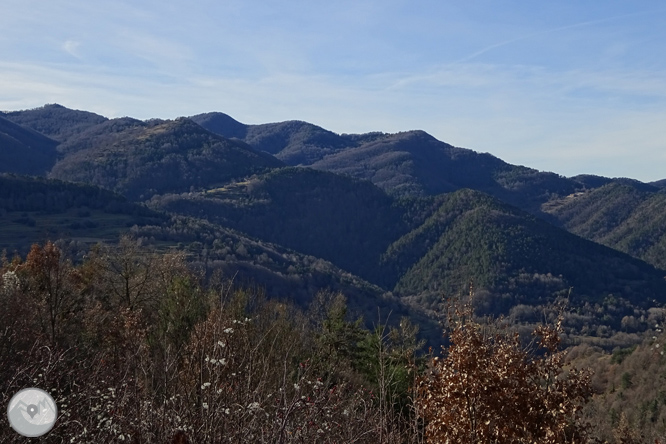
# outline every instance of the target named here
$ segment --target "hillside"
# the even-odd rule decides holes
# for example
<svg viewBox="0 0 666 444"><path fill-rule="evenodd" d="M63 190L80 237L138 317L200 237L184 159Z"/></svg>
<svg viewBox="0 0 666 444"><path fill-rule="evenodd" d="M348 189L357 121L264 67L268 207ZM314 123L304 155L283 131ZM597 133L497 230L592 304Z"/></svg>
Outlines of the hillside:
<svg viewBox="0 0 666 444"><path fill-rule="evenodd" d="M189 119L142 121L130 118L110 119L54 105L35 110L5 114L17 119L31 117L63 140L56 148L60 157L48 177L91 184L121 193L130 200L146 201L156 211L170 213L166 221L131 224L134 235L161 248L179 248L189 251L193 260L261 281L288 294L289 283L308 289L342 285L348 275L355 284L345 288L374 288L359 300L390 292L419 310L435 312L442 296L466 293L469 282L475 282L479 311L496 314L503 313L526 322L535 322L548 304L571 293L572 310L566 324L573 330L599 337L620 329L621 319L644 312L651 304L662 303L666 292L664 272L607 247L582 239L548 223L544 219L583 236L661 266L663 248L662 192L655 186L635 181L584 175L568 178L507 163L491 155L451 146L421 131L387 134L338 135L310 123L293 121L261 125L245 125L220 112L192 117L205 128ZM9 238L27 229L69 235L62 227L82 227L81 222L66 217L48 222L36 211L10 212ZM14 130L42 138L33 131L7 122ZM300 167L287 167L271 154ZM58 230L44 230L47 223L54 223ZM70 119L57 125L59 113Z"/></svg>
<svg viewBox="0 0 666 444"><path fill-rule="evenodd" d="M55 165L49 177L88 183L104 187L123 194L129 198L142 200L159 193L188 191L195 188L212 186L268 168L282 166L280 162L269 155L255 151L243 143L229 140L211 133L189 120L184 118L173 121L155 121L145 122L127 118L108 121L90 128L74 140L69 141L60 148L68 154Z"/></svg>
<svg viewBox="0 0 666 444"><path fill-rule="evenodd" d="M42 107L28 110L6 112L1 114L5 118L17 124L40 133L60 142L63 142L92 126L102 123L108 119L105 117L89 112L70 109L57 104L50 104Z"/></svg>
<svg viewBox="0 0 666 444"><path fill-rule="evenodd" d="M603 324L619 330L622 317L648 308L654 299L665 302L666 286L663 272L617 251L580 238L483 193L467 190L427 198L393 199L367 182L302 168L286 168L221 188L195 193L155 196L149 204L155 208L176 213L203 216L218 224L231 227L254 237L322 258L395 294L419 308L435 310L443 294L453 295L465 292L471 280L477 288L479 309L485 313L508 314L519 305L531 306L530 315L521 314L524 321L538 321L539 313L558 297L567 297L572 286L571 302L580 315L569 323L572 328L594 330Z"/></svg>
<svg viewBox="0 0 666 444"><path fill-rule="evenodd" d="M472 150L454 147L438 140L423 131L412 131L404 133L388 135L363 143L359 147L331 155L313 164L313 168L336 172L370 180L391 194L402 195L433 195L468 188L479 190L526 209L534 208L535 204L546 199L553 193L559 194L573 191L579 185L575 182L552 173L543 173L529 168L511 165L487 153L478 153Z"/></svg>
<svg viewBox="0 0 666 444"><path fill-rule="evenodd" d="M288 249L279 245L252 238L238 231L199 219L177 215L169 216L128 201L122 196L95 186L76 184L54 180L0 174L0 251L5 250L10 254L16 252L25 255L33 243L46 241L50 239L67 246L68 253L79 259L85 255L89 246L98 242L116 243L121 234L129 233L143 244L161 251L181 250L187 253L193 265L205 270L210 275L217 271L234 278L238 285L260 285L270 288L272 296L296 302L307 307L314 290L327 288L347 295L351 308L357 315L366 314L366 320L371 323L380 307L384 318L392 312L396 319L408 314L407 308L380 288L319 258ZM421 319L427 329L429 321L412 309L411 314Z"/></svg>
<svg viewBox="0 0 666 444"><path fill-rule="evenodd" d="M625 181L615 181L598 188L554 200L543 206L543 211L554 217L555 221L571 232L588 239L595 241L644 260L662 269L666 269L666 192L650 185Z"/></svg>
<svg viewBox="0 0 666 444"><path fill-rule="evenodd" d="M31 130L22 127L0 116L0 173L11 173L33 175L45 175L55 163L57 154L56 150L57 142Z"/></svg>
<svg viewBox="0 0 666 444"><path fill-rule="evenodd" d="M581 183L549 173L509 164L489 154L452 146L436 139L423 131L412 131L395 134L373 133L357 135L338 135L317 126L304 122L293 121L259 125L245 125L222 113L209 113L191 117L194 121L211 131L227 137L234 137L244 141L255 148L272 154L289 165L305 165L317 169L343 174L370 181L392 195L405 196L433 195L465 188L478 189L529 211L537 211L540 204L549 199L552 194L566 195L581 187Z"/></svg>
<svg viewBox="0 0 666 444"><path fill-rule="evenodd" d="M162 224L166 217L143 206L128 201L123 196L92 186L45 179L0 174L0 250L6 249L10 253L16 251L26 253L32 243L63 238L72 241L88 245L99 241L113 241L122 233L127 232L131 227L149 224Z"/></svg>
<svg viewBox="0 0 666 444"><path fill-rule="evenodd" d="M217 112L197 115L189 118L210 131L228 138L237 138L247 143L258 150L267 152L289 165L310 165L328 155L357 144L351 138L341 136L310 123L299 121L291 121L254 125L242 124L225 114Z"/></svg>
<svg viewBox="0 0 666 444"><path fill-rule="evenodd" d="M392 199L370 183L309 169L291 167L277 170L237 183L197 193L155 196L149 204L155 208L175 213L205 217L213 222L239 230L258 238L331 261L341 268L375 282L381 281L376 267L381 254L394 238L408 229L399 209L394 207Z"/></svg>
<svg viewBox="0 0 666 444"><path fill-rule="evenodd" d="M518 314L514 309L521 306L542 307L538 310L529 309L519 315L523 321L538 321L546 307L558 297L566 297L581 317L568 319L570 327L594 329L596 325L608 325L619 329L619 321L626 315L633 315L633 308L648 309L654 298L664 303L666 286L663 272L626 255L568 233L518 209L476 191L463 190L434 198L436 209L422 224L393 243L382 258L383 265L399 278L394 288L394 292L416 298L418 306L433 308L442 294L454 295L465 291L471 280L477 289L476 302L480 310L490 313ZM620 302L608 303L609 296Z"/></svg>
<svg viewBox="0 0 666 444"><path fill-rule="evenodd" d="M372 133L361 135L338 135L304 122L287 122L259 125L245 125L222 113L209 113L192 118L213 132L241 139L258 149L274 154L290 165L303 164L319 170L328 171L370 181L393 196L431 196L467 188L484 192L588 239L617 249L661 268L665 268L663 251L662 230L654 227L665 226L656 212L651 216L645 214L658 198L644 204L633 217L641 220L651 228L634 228L629 220L623 228L616 219L636 205L619 207L620 202L613 203L599 194L587 194L608 184L625 185L643 193L651 193L663 186L662 181L646 184L630 179L583 175L567 178L551 173L509 164L489 154L451 146L422 131L412 131L396 134ZM588 205L599 210L593 215L578 208ZM612 233L597 229L599 224L613 228ZM578 197L575 205L569 196L586 196L590 198ZM590 203L601 197L602 203Z"/></svg>

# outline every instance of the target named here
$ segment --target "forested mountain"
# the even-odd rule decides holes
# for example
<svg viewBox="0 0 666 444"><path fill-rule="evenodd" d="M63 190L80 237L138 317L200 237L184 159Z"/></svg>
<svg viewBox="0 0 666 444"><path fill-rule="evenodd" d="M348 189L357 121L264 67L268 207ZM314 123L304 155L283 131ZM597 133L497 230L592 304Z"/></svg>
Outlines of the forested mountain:
<svg viewBox="0 0 666 444"><path fill-rule="evenodd" d="M375 282L382 280L377 269L379 257L393 240L409 228L399 208L394 207L392 199L372 184L333 174L309 169L292 167L277 170L224 187L195 193L155 196L150 203L154 208L184 214L203 216L216 223L243 231L252 236L285 246L301 252L326 259L351 272Z"/></svg>
<svg viewBox="0 0 666 444"><path fill-rule="evenodd" d="M173 120L108 119L89 113L51 105L34 110L4 113L8 117L59 138L58 161L49 173L49 177L101 186L169 214L169 221L134 224L133 233L154 245L180 243L196 260L257 276L282 288L297 274L303 287L344 281L333 276L349 275L357 288L374 288L371 293L390 292L418 307L434 311L442 294L460 294L472 280L478 291L479 307L490 313L512 313L522 319L535 319L538 307L570 293L580 317L568 324L596 331L603 317L616 328L632 310L645 310L649 301L661 301L666 293L662 271L610 249L582 239L550 225L546 220L660 266L662 235L658 228L632 232L629 214L644 214L651 208L653 221L642 228L665 225L658 216L658 187L629 180L585 175L569 178L509 164L489 154L451 146L421 131L387 134L338 135L314 125L296 121L247 126L220 112ZM37 214L10 214L14 221L32 221L43 225ZM271 254L265 248L288 249L300 259L284 259L288 253ZM635 190L629 196L614 191L605 201L600 196L615 188ZM579 208L585 201L594 211L594 217ZM607 235L597 227L601 222L609 226ZM627 207L626 200L645 204ZM15 129L37 134L5 121ZM285 163L300 166L284 168Z"/></svg>
<svg viewBox="0 0 666 444"><path fill-rule="evenodd" d="M242 231L254 237L322 258L395 294L421 308L435 310L443 294L454 295L466 291L470 281L476 284L480 309L492 314L509 313L516 305L530 306L529 315L519 314L526 320L536 321L540 311L559 297L567 297L572 286L570 301L581 315L568 321L573 328L594 330L604 323L619 330L621 319L635 310L646 310L655 299L665 303L666 285L663 272L624 254L580 238L481 192L463 190L434 197L401 199L391 198L369 183L324 172L300 168L280 169L220 188L200 192L155 196L149 205L162 210L205 217L215 223Z"/></svg>
<svg viewBox="0 0 666 444"><path fill-rule="evenodd" d="M583 237L619 250L644 260L662 269L666 269L666 191L651 185L629 181L614 181L598 188L553 200L543 207L543 211L555 217L556 221L569 231Z"/></svg>
<svg viewBox="0 0 666 444"><path fill-rule="evenodd" d="M341 424L353 417L359 437L366 433L368 412L378 408L376 442L386 442L383 427L409 417L412 383L430 385L434 376L423 373L418 347L416 323L432 345L441 343L442 302L450 303L471 290L476 315L503 315L497 323L457 333L483 336L502 353L533 332L536 323L561 321L563 345L576 347L566 364L596 366L593 386L599 395L587 410L605 439L634 444L618 434L624 414L653 441L665 433L664 389L653 376L664 368L662 327L666 319L666 189L662 180L648 184L630 179L582 175L570 178L507 163L496 157L446 144L421 131L340 135L300 120L248 126L220 112L170 120L110 119L91 113L50 105L35 109L0 114L0 173L0 200L0 352L16 365L0 369L18 387L35 381L59 388L63 403L75 393L87 402L97 396L111 425L122 417L125 437L137 431L132 422L138 408L157 425L169 413L199 426L234 432L256 406L275 415L254 425L257 430L280 429L277 419L296 414L305 429L333 411ZM129 383L148 403L128 407L131 397L100 396L98 388L126 391ZM395 427L395 442L406 442L404 432L421 433L425 422L421 418ZM101 423L85 408L60 431ZM484 371L495 354L484 352L469 363ZM391 407L378 399L379 390L394 390ZM182 426L174 419L173 430L159 442L175 440ZM321 438L318 428L300 436L305 443ZM492 334L511 325L506 344ZM272 377L270 391L251 376ZM263 394L241 392L237 387L257 387ZM270 372L278 358L284 373ZM471 310L457 321L472 321ZM221 413L237 422L218 421ZM469 352L483 350L476 341ZM535 385L543 388L543 372Z"/></svg>
<svg viewBox="0 0 666 444"><path fill-rule="evenodd" d="M309 165L321 159L327 155L352 146L356 146L356 142L350 137L341 136L310 123L299 121L292 121L255 125L245 125L222 113L208 113L190 117L192 120L210 131L229 138L236 138L242 140L258 150L268 152L289 165Z"/></svg>
<svg viewBox="0 0 666 444"><path fill-rule="evenodd" d="M532 209L540 202L547 200L551 195L573 192L580 184L552 173L546 173L520 166L511 165L489 154L455 147L440 141L421 130L388 135L363 143L359 147L331 155L313 164L313 168L331 171L369 180L392 194L407 196L421 195L433 195L468 188L479 190L526 209Z"/></svg>
<svg viewBox="0 0 666 444"><path fill-rule="evenodd" d="M68 154L56 164L49 177L95 184L121 193L132 199L144 200L157 193L186 191L195 188L220 184L268 168L282 166L281 162L269 155L254 150L243 143L226 139L209 132L185 117L174 121L155 121L145 122L126 118L106 122L90 128L78 137L67 142L60 149Z"/></svg>
<svg viewBox="0 0 666 444"><path fill-rule="evenodd" d="M664 300L664 272L626 255L573 235L531 215L482 193L470 190L462 190L425 200L436 203L435 209L423 223L393 243L382 257L382 263L400 277L393 289L399 294L419 298L419 306L432 307L440 293L453 294L463 291L471 280L477 288L477 305L490 313L509 313L515 306L526 305L534 307L551 304L556 296L565 297L584 315L589 325L616 324L624 315L633 314L629 306L647 308L653 303L644 298L650 293L650 299ZM609 315L606 311L609 295L626 301L627 307ZM540 311L531 311L532 320L536 321Z"/></svg>
<svg viewBox="0 0 666 444"><path fill-rule="evenodd" d="M643 213L651 211L647 202L639 209L636 202L615 211L618 202L613 203L606 198L607 191L591 192L610 184L627 186L639 193L652 193L663 186L662 181L647 184L631 179L583 175L567 178L555 174L509 164L489 154L451 146L434 138L421 130L395 134L373 133L361 135L338 135L304 122L287 122L259 125L245 125L222 113L210 113L192 117L196 122L216 133L243 140L258 149L274 154L290 165L307 165L313 168L368 180L393 196L425 196L446 193L466 188L482 191L586 238L617 249L661 268L666 268L663 251L666 247L659 226L664 226L662 222L654 220L647 223L651 228L631 228L632 222L626 221L619 227L618 214L628 215L629 208L638 210L642 215L633 214L634 219L660 218L656 211L649 217ZM581 206L599 209L593 216ZM597 230L600 224L614 228L611 234L607 229ZM597 198L603 201L592 204ZM575 201L569 196L578 196ZM655 196L652 203L660 198Z"/></svg>
<svg viewBox="0 0 666 444"><path fill-rule="evenodd" d="M92 186L47 179L3 174L0 179L0 251L27 253L34 242L44 242L50 239L66 239L85 249L87 244L103 241L113 241L134 226L142 226L148 224L162 224L169 218L165 215L157 213L139 204L129 201L124 197L107 190Z"/></svg>
<svg viewBox="0 0 666 444"><path fill-rule="evenodd" d="M655 181L650 183L650 184L659 188L666 188L666 179L662 179L662 180Z"/></svg>
<svg viewBox="0 0 666 444"><path fill-rule="evenodd" d="M115 193L98 187L49 179L0 174L0 252L27 254L32 243L56 239L76 257L84 257L89 247L96 242L115 242L121 234L128 232L144 245L163 250L181 249L187 253L192 263L210 273L219 270L227 276L236 276L238 284L263 285L270 289L273 296L290 300L307 307L313 289L324 288L344 292L354 313L368 315L368 323L377 316L377 307L381 307L384 318L392 312L396 320L407 313L406 307L384 290L322 259L248 236L239 231L200 219L156 212ZM429 321L422 319L427 330Z"/></svg>
<svg viewBox="0 0 666 444"><path fill-rule="evenodd" d="M62 142L90 127L108 120L107 118L90 112L70 109L57 104L51 104L38 108L27 110L7 112L1 114L7 119L24 127L29 128L60 142Z"/></svg>
<svg viewBox="0 0 666 444"><path fill-rule="evenodd" d="M289 165L303 165L371 181L390 194L401 196L416 196L433 195L465 188L471 188L486 192L513 204L529 210L537 211L540 204L550 198L552 194L566 195L583 186L579 182L554 174L509 164L489 154L452 146L436 139L423 131L412 131L395 134L373 133L354 135L338 135L311 124L295 121L258 125L245 125L222 113L209 113L195 116L191 118L206 128L221 135L240 139L257 149L271 153Z"/></svg>
<svg viewBox="0 0 666 444"><path fill-rule="evenodd" d="M33 175L43 175L51 169L56 160L56 148L57 142L31 130L22 127L0 116L0 173L4 172Z"/></svg>

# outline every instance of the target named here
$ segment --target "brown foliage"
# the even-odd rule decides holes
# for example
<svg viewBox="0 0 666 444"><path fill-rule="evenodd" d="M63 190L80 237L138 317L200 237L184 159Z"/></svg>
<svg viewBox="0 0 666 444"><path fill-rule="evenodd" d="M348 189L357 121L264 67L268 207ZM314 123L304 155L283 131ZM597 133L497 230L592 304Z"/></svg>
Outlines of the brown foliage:
<svg viewBox="0 0 666 444"><path fill-rule="evenodd" d="M589 373L563 367L563 353L558 351L560 325L539 327L534 333L538 338L539 352L523 347L517 334L511 334L497 324L483 325L473 320L471 304L453 305L448 314L450 344L443 357L432 359L430 373L420 380L420 406L427 422L426 435L429 442L464 443L587 443L587 428L579 419L580 408L591 396Z"/></svg>
<svg viewBox="0 0 666 444"><path fill-rule="evenodd" d="M53 343L61 340L72 320L73 314L80 306L81 301L77 290L78 276L70 261L65 259L61 251L56 245L49 241L42 246L33 244L24 264L16 268L27 283L29 296L34 299L43 331Z"/></svg>

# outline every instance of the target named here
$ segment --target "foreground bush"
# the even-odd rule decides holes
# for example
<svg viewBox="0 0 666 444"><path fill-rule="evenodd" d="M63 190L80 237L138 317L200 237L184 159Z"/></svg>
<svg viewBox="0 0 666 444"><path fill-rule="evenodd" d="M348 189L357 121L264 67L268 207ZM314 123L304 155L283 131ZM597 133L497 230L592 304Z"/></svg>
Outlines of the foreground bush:
<svg viewBox="0 0 666 444"><path fill-rule="evenodd" d="M421 378L419 405L427 422L426 435L428 442L453 444L484 443L536 443L545 444L588 443L588 427L580 419L580 408L592 396L588 372L563 368L564 353L558 351L560 322L554 327L540 327L533 333L537 338L538 349L524 348L517 334L511 334L497 323L483 325L473 320L473 311L470 304L453 305L448 313L450 343L442 358L433 358L429 373Z"/></svg>

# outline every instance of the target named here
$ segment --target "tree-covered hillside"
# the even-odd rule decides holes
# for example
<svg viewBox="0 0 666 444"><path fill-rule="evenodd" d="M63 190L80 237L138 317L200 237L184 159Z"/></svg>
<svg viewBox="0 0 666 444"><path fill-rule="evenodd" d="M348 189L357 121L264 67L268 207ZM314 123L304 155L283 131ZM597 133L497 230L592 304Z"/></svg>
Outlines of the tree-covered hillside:
<svg viewBox="0 0 666 444"><path fill-rule="evenodd" d="M510 313L515 306L524 305L533 307L525 320L535 321L539 314L534 307L546 307L560 297L567 297L572 287L571 304L581 310L581 318L570 324L578 330L585 327L592 330L604 323L619 329L621 319L635 310L646 310L654 300L664 301L666 286L663 272L615 250L584 240L486 194L470 190L463 190L434 197L401 199L392 198L367 182L301 168L286 168L220 188L198 193L155 196L149 204L161 210L207 218L215 223L231 227L255 237L322 258L399 296L421 308L435 310L443 294L454 295L465 291L471 281L478 289L479 308L488 313ZM622 302L616 308L608 309L608 297Z"/></svg>
<svg viewBox="0 0 666 444"><path fill-rule="evenodd" d="M170 192L178 192L225 183L229 180L273 167L282 166L281 162L269 155L254 150L243 143L222 138L207 131L190 120L184 118L174 121L162 121L144 122L127 119L106 122L87 131L90 137L80 137L65 144L63 149L69 154L57 163L50 173L50 177L94 184L122 193L131 199L146 199L155 194Z"/></svg>
<svg viewBox="0 0 666 444"><path fill-rule="evenodd" d="M9 173L35 175L45 175L55 164L57 154L56 150L57 142L31 130L22 127L0 116L0 173Z"/></svg>
<svg viewBox="0 0 666 444"><path fill-rule="evenodd" d="M102 123L108 119L105 117L90 112L70 109L57 104L50 104L42 107L28 110L6 112L1 114L6 118L15 123L38 132L60 142L63 142L92 126Z"/></svg>
<svg viewBox="0 0 666 444"><path fill-rule="evenodd" d="M116 240L120 234L128 231L133 226L160 225L169 220L167 216L149 209L142 205L128 201L125 197L97 187L41 178L10 175L0 175L0 251L27 253L33 242L51 239L64 239L77 245L83 255L91 243Z"/></svg>
<svg viewBox="0 0 666 444"><path fill-rule="evenodd" d="M544 219L659 265L662 237L658 187L633 181L582 175L571 179L507 163L493 156L447 145L422 131L387 134L338 135L314 125L296 121L248 126L218 112L193 117L210 132L190 119L140 121L132 118L108 119L93 114L50 105L39 109L4 114L60 138L57 149L60 159L49 173L51 177L97 185L122 194L132 201L146 201L155 209L170 213L166 222L134 224L133 233L145 242L187 249L194 260L206 263L216 260L221 268L282 285L298 274L301 286L321 286L344 281L334 276L347 274L383 292L392 292L420 309L434 310L442 294L458 294L474 281L483 310L534 320L540 307L570 293L580 317L566 320L577 329L599 333L602 321L616 329L632 309L638 312L664 298L664 273L630 257L572 235L547 223ZM51 222L64 236L81 235L61 228L82 226L79 220L42 218L36 211L11 212L7 240L20 231L42 229ZM601 193L616 185L628 186L644 197L604 198ZM301 258L292 262L268 252L261 244L295 252ZM587 195L596 216L578 212L570 203L584 202ZM287 168L270 153L300 167ZM599 226L610 227L605 238ZM8 123L35 136L34 131ZM92 239L94 221L88 221ZM311 274L318 267L327 272ZM315 169L301 167L310 163Z"/></svg>
<svg viewBox="0 0 666 444"><path fill-rule="evenodd" d="M566 195L581 187L577 181L564 178L552 173L541 172L528 168L509 164L489 154L452 146L436 139L423 131L412 131L395 134L373 133L354 135L338 135L312 124L294 121L257 125L245 125L222 113L209 113L191 117L193 120L211 131L225 136L241 139L255 148L272 154L289 165L307 165L313 168L348 175L357 178L369 180L392 195L405 196L417 196L432 195L464 188L471 188L486 192L527 210L537 211L539 205L550 198L552 194Z"/></svg>
<svg viewBox="0 0 666 444"><path fill-rule="evenodd" d="M568 196L548 203L543 208L546 213L553 216L558 223L571 232L583 237L619 250L646 261L662 269L666 269L666 191L645 184L622 181L615 181L598 188Z"/></svg>
<svg viewBox="0 0 666 444"><path fill-rule="evenodd" d="M645 296L663 301L666 288L663 272L621 253L570 234L516 208L502 203L484 194L469 189L436 197L437 209L421 225L393 243L382 258L384 266L392 268L399 279L394 289L400 294L419 295L423 300L421 307L435 303L441 293L452 294L460 293L473 281L479 290L478 303L491 313L508 313L512 308L522 304L537 306L552 303L556 296L566 297L572 288L570 303L582 307L587 303L603 305L603 300L609 295L626 300L630 306L648 308L651 302Z"/></svg>
<svg viewBox="0 0 666 444"><path fill-rule="evenodd" d="M151 205L162 210L205 217L214 222L237 229L253 236L331 261L340 267L374 282L382 280L377 268L380 256L395 237L407 230L407 224L403 221L401 211L393 205L393 200L379 189L368 182L359 181L333 174L309 169L292 167L275 170L266 174L252 177L245 181L197 193L155 196L151 201Z"/></svg>
<svg viewBox="0 0 666 444"><path fill-rule="evenodd" d="M236 138L242 140L258 150L268 152L289 165L310 165L328 155L358 144L353 139L341 136L310 123L299 121L292 121L254 125L245 125L222 113L209 113L190 117L191 119L210 131L229 138Z"/></svg>

